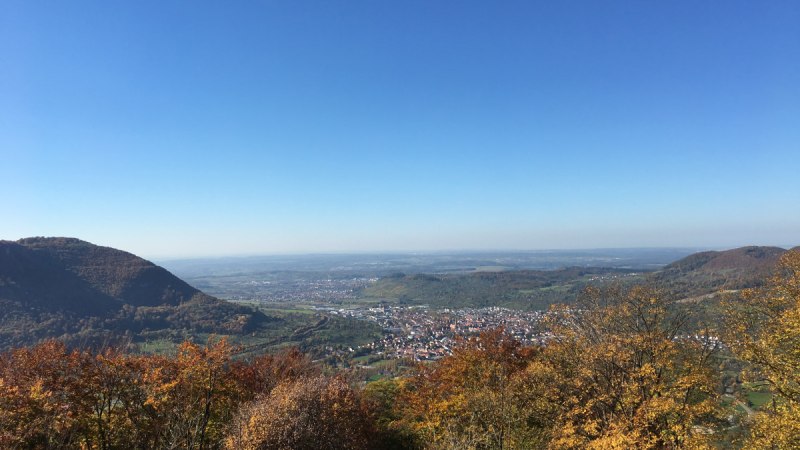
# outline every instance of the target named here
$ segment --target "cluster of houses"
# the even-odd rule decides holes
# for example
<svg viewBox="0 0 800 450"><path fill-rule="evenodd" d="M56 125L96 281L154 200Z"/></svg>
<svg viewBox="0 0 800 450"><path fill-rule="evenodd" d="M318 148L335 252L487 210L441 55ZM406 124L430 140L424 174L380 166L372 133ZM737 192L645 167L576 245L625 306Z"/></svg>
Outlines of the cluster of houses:
<svg viewBox="0 0 800 450"><path fill-rule="evenodd" d="M539 344L548 338L547 333L539 329L539 323L546 313L542 311L527 312L497 307L432 310L424 306L386 306L368 308L331 310L331 313L347 317L377 322L386 333L382 339L365 346L369 353L379 355L385 358L406 358L416 360L435 360L451 354L458 336L471 336L487 330L503 327L506 332L525 345Z"/></svg>

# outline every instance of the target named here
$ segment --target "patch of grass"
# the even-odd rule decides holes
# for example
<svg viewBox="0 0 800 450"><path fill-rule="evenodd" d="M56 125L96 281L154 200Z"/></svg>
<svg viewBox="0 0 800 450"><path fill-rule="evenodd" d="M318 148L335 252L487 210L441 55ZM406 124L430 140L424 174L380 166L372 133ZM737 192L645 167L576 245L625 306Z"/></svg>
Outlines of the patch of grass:
<svg viewBox="0 0 800 450"><path fill-rule="evenodd" d="M165 339L159 339L157 340L146 341L138 344L140 352L147 354L157 354L164 355L174 353L177 346L175 342Z"/></svg>
<svg viewBox="0 0 800 450"><path fill-rule="evenodd" d="M761 392L751 391L747 393L747 398L748 402L752 407L757 409L764 405L769 403L772 399L772 394L768 392Z"/></svg>
<svg viewBox="0 0 800 450"><path fill-rule="evenodd" d="M277 315L283 313L294 313L312 315L318 312L308 308L303 308L289 307L283 308L279 307L273 307L259 306L259 309L266 314L271 315Z"/></svg>
<svg viewBox="0 0 800 450"><path fill-rule="evenodd" d="M376 361L371 365L376 368L381 368L386 366L395 360L390 360L384 359L382 360Z"/></svg>
<svg viewBox="0 0 800 450"><path fill-rule="evenodd" d="M369 382L373 382L378 381L387 377L380 374L373 374L368 377L366 381Z"/></svg>

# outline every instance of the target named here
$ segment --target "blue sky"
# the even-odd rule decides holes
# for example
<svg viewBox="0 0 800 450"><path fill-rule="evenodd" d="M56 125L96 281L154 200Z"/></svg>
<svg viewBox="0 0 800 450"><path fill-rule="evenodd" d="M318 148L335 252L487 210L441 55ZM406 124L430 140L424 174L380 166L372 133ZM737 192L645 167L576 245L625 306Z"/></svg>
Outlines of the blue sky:
<svg viewBox="0 0 800 450"><path fill-rule="evenodd" d="M169 257L298 252L477 249L531 249L663 246L730 247L748 244L800 245L800 3L795 1L547 2L349 1L345 2L17 1L0 2L0 190L3 194L0 239L39 235L73 236L151 257Z"/></svg>

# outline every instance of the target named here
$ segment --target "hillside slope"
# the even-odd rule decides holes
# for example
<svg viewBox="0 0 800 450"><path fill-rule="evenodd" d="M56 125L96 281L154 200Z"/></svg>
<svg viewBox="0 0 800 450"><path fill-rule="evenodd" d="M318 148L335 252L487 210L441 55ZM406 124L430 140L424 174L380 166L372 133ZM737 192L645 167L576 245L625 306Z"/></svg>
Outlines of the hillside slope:
<svg viewBox="0 0 800 450"><path fill-rule="evenodd" d="M16 242L0 241L0 348L34 343L44 338L57 337L74 344L91 345L117 340L124 336L134 339L160 338L191 333L210 333L233 334L250 332L269 319L262 313L209 296L192 287L166 270L132 254L111 248L98 246L73 238L27 238Z"/></svg>
<svg viewBox="0 0 800 450"><path fill-rule="evenodd" d="M650 276L653 282L676 297L688 297L708 294L724 290L735 290L760 286L766 281L780 258L787 250L778 247L751 246L722 251L709 251L694 254L670 264Z"/></svg>
<svg viewBox="0 0 800 450"><path fill-rule="evenodd" d="M546 309L551 305L557 303L570 303L589 285L606 281L627 279L637 273L631 270L590 267L569 267L556 270L532 270L433 275L420 274L412 275L399 274L395 276L382 278L376 284L365 289L360 294L362 298L411 305L425 304L435 308L450 308L499 306L524 310L535 310Z"/></svg>

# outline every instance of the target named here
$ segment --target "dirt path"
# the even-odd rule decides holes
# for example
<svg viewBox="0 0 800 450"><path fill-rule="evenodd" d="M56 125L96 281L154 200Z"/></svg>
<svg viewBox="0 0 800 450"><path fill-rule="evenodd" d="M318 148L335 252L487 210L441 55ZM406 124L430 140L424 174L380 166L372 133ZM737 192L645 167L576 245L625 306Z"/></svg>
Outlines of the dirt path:
<svg viewBox="0 0 800 450"><path fill-rule="evenodd" d="M735 399L735 403L743 408L749 417L750 417L755 414L755 411L751 408L744 402L738 399Z"/></svg>
<svg viewBox="0 0 800 450"><path fill-rule="evenodd" d="M722 396L728 398L729 398L737 405L741 406L741 407L746 413L748 417L752 417L755 413L755 411L750 407L749 407L747 403L741 400L730 394L726 394Z"/></svg>

